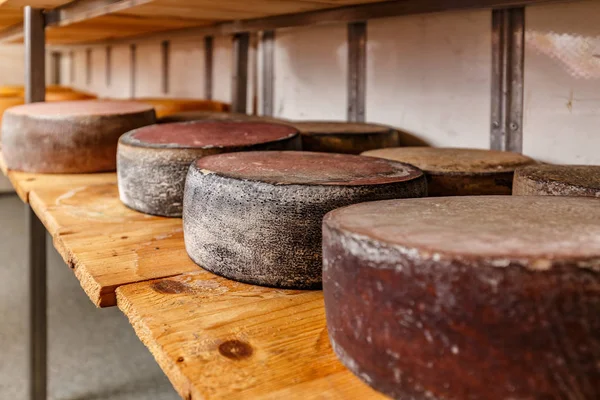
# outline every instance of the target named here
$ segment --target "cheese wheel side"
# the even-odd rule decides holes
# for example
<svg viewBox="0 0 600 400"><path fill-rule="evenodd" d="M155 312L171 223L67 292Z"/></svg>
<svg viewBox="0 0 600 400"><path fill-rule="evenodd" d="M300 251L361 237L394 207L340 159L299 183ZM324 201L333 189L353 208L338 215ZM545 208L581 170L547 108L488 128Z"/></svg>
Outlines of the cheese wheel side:
<svg viewBox="0 0 600 400"><path fill-rule="evenodd" d="M2 141L3 153L8 169L39 173L84 173L114 171L116 167L116 154L118 139L123 133L155 122L155 115L152 108L146 110L124 114L102 115L82 115L49 117L11 112L11 108L4 113L2 123Z"/></svg>

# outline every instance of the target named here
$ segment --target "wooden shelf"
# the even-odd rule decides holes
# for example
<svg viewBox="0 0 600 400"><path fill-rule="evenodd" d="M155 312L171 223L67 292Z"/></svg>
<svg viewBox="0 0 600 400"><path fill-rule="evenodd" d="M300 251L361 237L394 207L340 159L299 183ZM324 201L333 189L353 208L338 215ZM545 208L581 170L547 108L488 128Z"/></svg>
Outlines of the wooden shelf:
<svg viewBox="0 0 600 400"><path fill-rule="evenodd" d="M195 265L185 253L180 219L153 217L127 209L119 202L115 174L47 175L7 171L0 153L0 168L9 178L23 201L28 202L53 238L54 245L80 281L84 290L96 305L102 307L117 305L127 315L137 334L151 352L182 398L305 399L381 399L385 398L359 380L338 361L330 346L327 334L322 292L282 290L238 283L212 274Z"/></svg>
<svg viewBox="0 0 600 400"><path fill-rule="evenodd" d="M322 292L281 290L248 285L231 281L201 270L167 279L124 286L117 289L118 306L127 315L137 334L150 350L181 396L186 399L236 399L381 399L385 398L358 379L339 362L331 349L327 333Z"/></svg>
<svg viewBox="0 0 600 400"><path fill-rule="evenodd" d="M481 8L503 8L545 3L552 1L573 1L567 0L433 0L426 1L408 0L175 0L80 0L72 3L62 0L35 1L17 0L0 0L0 41L18 41L22 39L18 32L22 23L22 6L29 5L49 10L47 22L47 43L54 45L82 45L89 46L125 43L141 39L162 40L166 37L178 37L197 38L206 35L232 34L315 24L352 22L403 15Z"/></svg>

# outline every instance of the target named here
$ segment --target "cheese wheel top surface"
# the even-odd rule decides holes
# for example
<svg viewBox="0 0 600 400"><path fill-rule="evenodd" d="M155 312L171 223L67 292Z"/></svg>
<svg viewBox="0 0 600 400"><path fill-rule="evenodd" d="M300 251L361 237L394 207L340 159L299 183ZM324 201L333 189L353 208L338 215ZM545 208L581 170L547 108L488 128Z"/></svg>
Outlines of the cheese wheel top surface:
<svg viewBox="0 0 600 400"><path fill-rule="evenodd" d="M362 153L363 156L377 157L404 162L414 165L429 173L488 173L511 172L518 167L535 163L533 159L517 153L478 149L444 148L422 147L398 147L373 150Z"/></svg>
<svg viewBox="0 0 600 400"><path fill-rule="evenodd" d="M360 123L353 123L329 121L312 121L300 122L296 121L291 123L294 126L304 135L336 134L354 134L377 133L389 133L392 129L392 128L376 124Z"/></svg>
<svg viewBox="0 0 600 400"><path fill-rule="evenodd" d="M87 100L83 101L45 102L32 103L14 107L6 111L16 115L27 115L37 119L71 117L104 116L133 114L136 113L149 112L153 110L151 106L140 103L124 101L102 101Z"/></svg>
<svg viewBox="0 0 600 400"><path fill-rule="evenodd" d="M221 154L202 158L196 161L197 166L204 174L213 173L224 176L283 185L290 184L351 186L393 183L411 180L422 176L422 172L416 168L407 164L352 155L310 152L286 151L258 151Z"/></svg>
<svg viewBox="0 0 600 400"><path fill-rule="evenodd" d="M358 236L398 246L407 254L440 260L447 256L454 257L488 258L495 267L507 267L511 261L524 262L532 269L548 269L558 260L578 261L580 266L600 270L600 204L597 199L585 198L542 196L469 196L390 200L358 204L332 211L325 218L325 223L329 226Z"/></svg>
<svg viewBox="0 0 600 400"><path fill-rule="evenodd" d="M562 183L566 185L592 189L600 190L600 166L584 165L534 165L519 169L519 174L529 179L540 182L547 181Z"/></svg>
<svg viewBox="0 0 600 400"><path fill-rule="evenodd" d="M277 141L293 137L298 134L296 129L287 125L258 122L208 121L194 121L188 122L162 124L146 126L127 133L122 139L122 143L146 147L202 148L246 146Z"/></svg>

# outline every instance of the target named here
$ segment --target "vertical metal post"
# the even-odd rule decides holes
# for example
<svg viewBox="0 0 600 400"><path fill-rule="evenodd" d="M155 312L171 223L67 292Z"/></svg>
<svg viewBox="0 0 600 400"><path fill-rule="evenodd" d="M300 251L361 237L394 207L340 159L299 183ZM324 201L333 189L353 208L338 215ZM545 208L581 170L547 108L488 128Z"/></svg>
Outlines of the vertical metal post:
<svg viewBox="0 0 600 400"><path fill-rule="evenodd" d="M26 227L28 234L29 299L29 397L33 400L45 400L47 396L47 299L45 229L31 208L26 205ZM45 26L43 10L27 6L24 10L25 69L25 99L27 103L44 101L45 97Z"/></svg>
<svg viewBox="0 0 600 400"><path fill-rule="evenodd" d="M75 81L75 56L74 51L70 51L69 53L70 67L69 73L70 75L69 80L72 85Z"/></svg>
<svg viewBox="0 0 600 400"><path fill-rule="evenodd" d="M86 85L91 85L92 81L92 49L86 49Z"/></svg>
<svg viewBox="0 0 600 400"><path fill-rule="evenodd" d="M27 6L24 10L25 62L25 101L29 103L43 101L45 100L45 24L42 10L33 8Z"/></svg>
<svg viewBox="0 0 600 400"><path fill-rule="evenodd" d="M107 87L111 87L112 73L112 47L107 45L106 50L106 55L105 60L106 58L105 73L105 83Z"/></svg>
<svg viewBox="0 0 600 400"><path fill-rule="evenodd" d="M366 82L366 22L355 22L348 24L348 107L347 120L353 122L365 122Z"/></svg>
<svg viewBox="0 0 600 400"><path fill-rule="evenodd" d="M524 30L525 26L524 7L498 10L492 10L492 59L491 118L491 136L490 145L491 149L522 152L523 128L523 102L524 68Z"/></svg>
<svg viewBox="0 0 600 400"><path fill-rule="evenodd" d="M56 85L60 84L61 76L61 59L62 57L60 52L51 52L51 61L50 65L51 71L50 75L51 83Z"/></svg>
<svg viewBox="0 0 600 400"><path fill-rule="evenodd" d="M247 105L248 62L248 57L249 41L250 37L248 33L241 33L234 36L233 49L233 65L232 88L232 111L242 113L246 113Z"/></svg>
<svg viewBox="0 0 600 400"><path fill-rule="evenodd" d="M213 52L214 41L212 36L206 36L204 39L205 70L204 89L204 96L206 100L211 100L213 96Z"/></svg>
<svg viewBox="0 0 600 400"><path fill-rule="evenodd" d="M137 62L136 58L136 46L137 45L133 44L130 47L130 98L134 99L136 94L135 92L136 82L136 66Z"/></svg>
<svg viewBox="0 0 600 400"><path fill-rule="evenodd" d="M161 68L162 78L161 76L162 82L162 94L169 94L169 78L170 56L170 42L166 40L161 43L161 53L162 63Z"/></svg>
<svg viewBox="0 0 600 400"><path fill-rule="evenodd" d="M272 31L264 31L262 35L261 45L262 55L262 114L268 116L273 116L274 108L274 58L275 32L271 30Z"/></svg>
<svg viewBox="0 0 600 400"><path fill-rule="evenodd" d="M46 264L46 230L29 205L26 205L26 225L28 232L29 297L30 297L29 314L29 377L30 391L29 396L31 400L46 400L47 396L47 291Z"/></svg>

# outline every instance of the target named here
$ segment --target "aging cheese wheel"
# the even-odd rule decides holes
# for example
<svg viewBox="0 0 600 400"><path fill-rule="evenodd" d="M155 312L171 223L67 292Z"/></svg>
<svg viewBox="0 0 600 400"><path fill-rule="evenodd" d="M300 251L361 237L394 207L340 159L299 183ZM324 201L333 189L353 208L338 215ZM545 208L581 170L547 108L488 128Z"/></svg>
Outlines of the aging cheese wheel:
<svg viewBox="0 0 600 400"><path fill-rule="evenodd" d="M134 100L137 101L154 106L156 112L157 118L161 118L165 116L184 111L226 111L230 108L227 104L215 101L208 100L186 99L156 98L140 98Z"/></svg>
<svg viewBox="0 0 600 400"><path fill-rule="evenodd" d="M2 146L4 158L9 169L42 173L85 173L115 170L116 166L116 154L118 139L125 132L155 122L154 110L148 105L130 102L93 101L82 101L25 104L8 109L4 114L2 124Z"/></svg>
<svg viewBox="0 0 600 400"><path fill-rule="evenodd" d="M415 147L399 148L380 149L364 152L363 155L367 156L384 158L408 163L416 166L426 173L428 184L429 196L501 195L511 195L514 170L518 167L536 163L533 159L517 153L477 149Z"/></svg>
<svg viewBox="0 0 600 400"><path fill-rule="evenodd" d="M184 122L202 120L220 120L243 121L258 121L278 123L288 123L287 121L271 117L250 115L241 113L226 112L220 111L184 111L159 118L158 122L163 123Z"/></svg>
<svg viewBox="0 0 600 400"><path fill-rule="evenodd" d="M201 158L190 167L185 187L183 220L186 251L196 263L209 271L241 282L285 288L312 289L321 288L321 225L323 216L329 211L342 206L372 200L422 196L426 195L426 183L421 171L409 165L390 161L350 155L303 152L249 152L226 154Z"/></svg>
<svg viewBox="0 0 600 400"><path fill-rule="evenodd" d="M516 169L513 185L513 195L542 195L600 197L600 166L584 165L535 165Z"/></svg>
<svg viewBox="0 0 600 400"><path fill-rule="evenodd" d="M295 150L300 148L300 139L296 129L286 125L257 122L198 121L194 122L153 125L138 129L123 135L119 141L117 161L118 182L121 201L130 208L149 214L174 217L181 216L185 179L191 163L198 158L209 155L229 152L259 150Z"/></svg>
<svg viewBox="0 0 600 400"><path fill-rule="evenodd" d="M309 151L327 152L353 154L359 154L364 151L380 148L398 146L399 142L398 132L392 128L378 124L356 123L317 121L306 121L304 122L293 122L293 125L299 129L302 137L303 149Z"/></svg>
<svg viewBox="0 0 600 400"><path fill-rule="evenodd" d="M328 331L334 351L346 366L375 389L398 399L493 400L518 399L599 399L600 395L600 210L597 199L539 196L469 196L400 200L365 203L336 210L325 216L323 227L323 283Z"/></svg>

